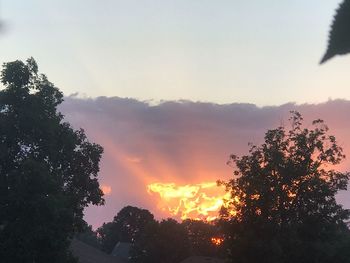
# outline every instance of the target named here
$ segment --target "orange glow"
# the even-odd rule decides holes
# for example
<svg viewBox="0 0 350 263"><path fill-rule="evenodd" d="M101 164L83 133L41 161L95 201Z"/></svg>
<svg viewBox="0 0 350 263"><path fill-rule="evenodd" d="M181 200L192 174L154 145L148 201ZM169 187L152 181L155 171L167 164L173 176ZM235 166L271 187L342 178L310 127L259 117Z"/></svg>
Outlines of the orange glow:
<svg viewBox="0 0 350 263"><path fill-rule="evenodd" d="M212 236L211 241L214 245L219 246L223 243L224 239L219 237L213 237Z"/></svg>
<svg viewBox="0 0 350 263"><path fill-rule="evenodd" d="M179 186L174 183L154 183L148 185L148 191L150 194L155 193L159 194L160 198L158 205L159 209L169 212L172 216L177 216L184 220L189 218L191 219L211 221L217 219L219 210L224 204L224 200L228 200L230 198L230 194L225 191L224 187L219 186L214 182L208 182L204 183L188 185L183 185Z"/></svg>
<svg viewBox="0 0 350 263"><path fill-rule="evenodd" d="M101 185L101 187L100 187L104 195L108 195L111 194L112 190L111 186L105 185Z"/></svg>

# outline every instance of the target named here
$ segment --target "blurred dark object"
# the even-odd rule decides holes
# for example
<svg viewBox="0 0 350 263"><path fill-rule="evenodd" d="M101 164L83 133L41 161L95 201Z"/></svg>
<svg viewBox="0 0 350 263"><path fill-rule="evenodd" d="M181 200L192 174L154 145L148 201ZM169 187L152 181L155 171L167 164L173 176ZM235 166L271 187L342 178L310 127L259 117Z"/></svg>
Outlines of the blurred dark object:
<svg viewBox="0 0 350 263"><path fill-rule="evenodd" d="M337 55L342 55L346 54L350 52L350 0L344 0L340 5L336 12L329 34L329 40L327 50L325 54L319 63L321 64L332 58Z"/></svg>

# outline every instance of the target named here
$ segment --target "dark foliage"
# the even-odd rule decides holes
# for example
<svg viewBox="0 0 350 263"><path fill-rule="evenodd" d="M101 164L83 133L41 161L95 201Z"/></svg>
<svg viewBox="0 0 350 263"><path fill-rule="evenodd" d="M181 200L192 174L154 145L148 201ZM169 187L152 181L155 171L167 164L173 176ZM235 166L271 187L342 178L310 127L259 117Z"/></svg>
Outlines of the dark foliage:
<svg viewBox="0 0 350 263"><path fill-rule="evenodd" d="M337 55L342 55L346 54L350 52L350 0L344 0L340 5L334 17L333 23L332 23L329 35L329 40L327 50L320 63L322 64L333 57Z"/></svg>
<svg viewBox="0 0 350 263"><path fill-rule="evenodd" d="M132 262L149 263L159 262L160 263L176 263L181 261L190 255L190 245L186 231L183 225L172 219L167 219L160 222L154 221L149 223L138 239L137 238L133 245L131 253L131 258Z"/></svg>
<svg viewBox="0 0 350 263"><path fill-rule="evenodd" d="M222 234L216 224L192 220L184 220L181 224L172 219L163 220L159 222L155 220L153 215L147 210L130 206L126 206L117 214L112 222L106 223L97 230L99 240L104 251L111 253L113 249L118 242L128 242L132 244L130 256L132 262L140 262L145 263L149 262L172 263L177 263L191 255L216 256L223 254L220 246L214 245L211 239L214 237L221 237Z"/></svg>
<svg viewBox="0 0 350 263"><path fill-rule="evenodd" d="M81 232L77 233L75 236L75 238L84 243L101 250L101 245L97 232L96 232L93 230L91 225L88 225L86 224Z"/></svg>
<svg viewBox="0 0 350 263"><path fill-rule="evenodd" d="M234 198L230 202L230 209L222 212L223 224L226 228L225 232L226 244L232 262L277 262L281 263L286 262L350 262L349 251L349 231L344 221L349 218L350 213L336 202L335 196L338 191L346 189L349 177L348 173L344 173L334 170L335 166L343 160L344 156L334 137L327 134L328 129L320 119L313 122L314 129L302 128L302 116L295 111L291 118L291 129L288 131L283 127L268 131L265 136L265 142L259 146L252 146L248 155L240 158L233 155L230 161L235 168L234 173L234 178L225 184ZM234 217L228 210L235 211Z"/></svg>
<svg viewBox="0 0 350 263"><path fill-rule="evenodd" d="M63 95L45 76L38 74L38 66L32 57L25 62L17 61L4 64L1 73L1 81L5 88L0 93L0 254L1 262L39 262L73 262L69 249L70 238L84 226L83 211L88 204L103 205L102 192L99 188L97 177L102 150L101 146L88 142L83 130L73 130L69 124L63 121L63 116L57 111L57 107L63 100Z"/></svg>
<svg viewBox="0 0 350 263"><path fill-rule="evenodd" d="M217 245L213 242L213 238L223 238L223 233L215 222L210 223L203 221L187 219L182 222L183 227L184 226L190 247L190 251L191 255L201 256L218 257L222 256L224 253L222 246L218 244Z"/></svg>
<svg viewBox="0 0 350 263"><path fill-rule="evenodd" d="M112 222L106 223L101 227L97 230L103 250L108 253L111 253L115 245L119 242L134 242L138 237L148 223L154 221L154 217L148 210L135 207L131 206L127 206L120 210Z"/></svg>

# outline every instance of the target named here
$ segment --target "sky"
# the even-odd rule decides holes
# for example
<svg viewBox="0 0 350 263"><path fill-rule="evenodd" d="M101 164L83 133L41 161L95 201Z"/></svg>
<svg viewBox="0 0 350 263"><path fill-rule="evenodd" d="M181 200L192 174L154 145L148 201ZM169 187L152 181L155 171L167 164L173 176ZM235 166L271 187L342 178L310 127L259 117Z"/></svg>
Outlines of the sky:
<svg viewBox="0 0 350 263"><path fill-rule="evenodd" d="M83 127L89 139L105 148L100 167L100 183L108 192L105 197L106 205L102 207L91 207L86 210L86 220L95 227L112 220L119 210L127 204L148 209L159 219L171 216L168 207L175 209L180 199L174 200L170 203L163 202L158 194L148 192L148 185L156 183L166 184L173 183L179 186L192 185L230 179L233 175L233 168L226 164L231 153L240 156L248 153L249 148L248 143L261 144L266 131L282 125L288 128L289 111L296 110L304 115L304 127L312 129L312 120L322 118L330 128L330 134L335 135L340 146L344 148L345 154L350 157L350 125L348 118L350 111L350 100L334 100L318 104L304 104L300 105L291 103L275 106L258 107L253 104L236 103L228 104L203 103L190 101L170 102L154 105L139 100L113 97L100 97L96 99L83 99L75 97L67 97L60 109L75 129ZM341 192L337 199L346 207L350 208L350 192ZM342 171L350 171L350 158L348 158L335 169ZM193 200L201 196L204 192L198 191ZM214 189L214 196L222 192ZM180 213L174 217L179 220Z"/></svg>
<svg viewBox="0 0 350 263"><path fill-rule="evenodd" d="M350 157L350 146L348 117L350 113L350 56L336 57L320 67L319 62L326 49L329 27L339 0L296 0L290 1L262 0L173 0L73 0L0 0L0 20L3 24L0 34L0 63L34 57L39 65L39 71L46 74L49 80L62 90L66 97L60 109L74 128L84 128L90 140L104 146L104 152L101 164L100 183L106 194L106 205L102 207L88 207L85 219L96 228L113 217L125 204L147 208L159 218L170 216L169 207L165 207L157 194L149 192L147 186L154 183L174 183L181 186L194 185L230 178L233 169L225 164L230 154L247 154L248 142L261 143L266 130L287 122L290 110L299 110L305 117L307 126L313 119L324 118ZM348 191L338 196L341 203L350 208ZM350 170L350 159L339 167L343 170Z"/></svg>
<svg viewBox="0 0 350 263"><path fill-rule="evenodd" d="M291 1L261 0L244 1L240 0L137 0L103 0L50 0L1 0L0 14L6 25L0 36L0 63L34 56L42 70L66 95L78 93L80 97L117 96L157 102L164 100L186 100L221 103L248 102L261 106L278 105L289 102L304 103L324 102L330 98L350 99L348 66L350 57L337 58L322 66L317 64L325 51L329 26L339 0L295 0Z"/></svg>

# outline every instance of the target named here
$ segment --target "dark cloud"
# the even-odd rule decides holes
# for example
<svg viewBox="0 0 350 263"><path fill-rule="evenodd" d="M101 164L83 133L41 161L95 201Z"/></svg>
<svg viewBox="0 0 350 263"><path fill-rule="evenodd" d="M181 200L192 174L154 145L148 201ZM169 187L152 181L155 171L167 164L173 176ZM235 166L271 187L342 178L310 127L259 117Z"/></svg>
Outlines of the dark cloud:
<svg viewBox="0 0 350 263"><path fill-rule="evenodd" d="M175 182L179 184L196 183L230 178L231 170L226 164L228 157L231 153L240 155L248 152L248 141L257 144L261 143L266 130L288 123L289 111L296 110L302 113L305 118L305 125L311 126L311 121L320 118L326 121L331 130L346 151L350 153L350 122L348 121L350 113L350 101L342 100L335 100L319 104L308 104L298 105L290 103L279 106L259 107L252 104L235 103L222 105L218 104L184 101L175 101L165 102L155 105L132 99L99 97L95 99L81 99L73 96L66 98L60 109L67 120L76 128L83 127L91 140L102 145L105 151L101 165L101 184L111 186L112 192L106 198L106 206L99 208L88 208L87 213L87 220L96 226L100 225L104 221L110 220L122 207L128 204L142 206L149 209L158 216L165 216L157 209L154 197L148 195L146 185L155 182ZM349 193L342 193L339 198L346 206L350 208ZM342 169L349 169L350 161L346 161Z"/></svg>

